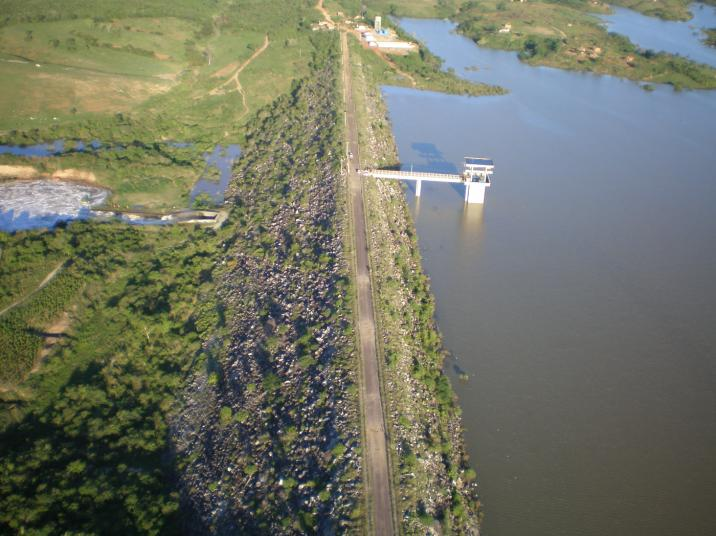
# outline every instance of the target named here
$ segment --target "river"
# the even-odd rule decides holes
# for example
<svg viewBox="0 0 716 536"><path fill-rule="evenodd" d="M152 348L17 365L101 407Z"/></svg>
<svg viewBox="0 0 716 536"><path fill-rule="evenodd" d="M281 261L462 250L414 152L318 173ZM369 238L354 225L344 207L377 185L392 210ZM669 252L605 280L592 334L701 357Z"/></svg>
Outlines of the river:
<svg viewBox="0 0 716 536"><path fill-rule="evenodd" d="M716 183L713 129L716 118L716 92L676 92L665 86L648 93L631 81L524 65L512 53L483 49L452 32L454 25L446 21L404 19L401 24L463 76L509 88L508 96L473 98L387 87L384 91L403 167L447 171L461 168L463 155L494 157L497 169L484 206L464 206L461 188L425 183L419 203L408 191L424 261L437 301L437 320L453 358L447 361L463 412L467 445L477 472L486 513L485 536L670 535L699 536L712 533L716 486ZM468 374L468 382L457 379L456 369Z"/></svg>

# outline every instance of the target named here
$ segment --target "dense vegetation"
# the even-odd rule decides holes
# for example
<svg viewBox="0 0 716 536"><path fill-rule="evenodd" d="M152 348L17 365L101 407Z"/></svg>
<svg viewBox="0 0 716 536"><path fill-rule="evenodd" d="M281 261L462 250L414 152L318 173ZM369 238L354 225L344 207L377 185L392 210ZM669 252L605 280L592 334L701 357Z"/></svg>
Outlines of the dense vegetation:
<svg viewBox="0 0 716 536"><path fill-rule="evenodd" d="M705 30L706 35L705 42L708 46L716 47L716 28L711 28L713 29L709 29Z"/></svg>
<svg viewBox="0 0 716 536"><path fill-rule="evenodd" d="M87 222L2 237L0 265L0 306L21 303L0 317L0 355L3 377L0 447L0 533L35 533L152 534L233 529L289 534L358 528L362 522L359 428L347 265L342 255L344 221L339 178L341 146L338 117L336 38L328 34L310 37L312 77L293 84L290 92L254 115L245 137L246 152L237 169L228 224L218 231L193 227L144 228ZM38 370L28 375L41 346L47 342L46 327L64 314L69 320ZM62 267L50 283L34 292L41 280L58 265ZM230 500L230 511L215 507Z"/></svg>
<svg viewBox="0 0 716 536"><path fill-rule="evenodd" d="M220 328L220 313L211 284L217 247L214 231L184 228L139 229L121 225L77 223L48 232L23 233L4 238L3 277L11 280L17 272L26 270L38 249L71 260L64 272L26 303L2 319L2 366L6 381L27 373L40 343L42 325L63 310L70 312L72 324L39 372L17 388L3 391L3 420L6 426L0 435L0 526L4 532L62 533L66 531L111 534L155 533L170 531L177 523L178 496L172 489L174 467L167 445L167 417L174 405L177 388L200 355L201 342L206 333Z"/></svg>

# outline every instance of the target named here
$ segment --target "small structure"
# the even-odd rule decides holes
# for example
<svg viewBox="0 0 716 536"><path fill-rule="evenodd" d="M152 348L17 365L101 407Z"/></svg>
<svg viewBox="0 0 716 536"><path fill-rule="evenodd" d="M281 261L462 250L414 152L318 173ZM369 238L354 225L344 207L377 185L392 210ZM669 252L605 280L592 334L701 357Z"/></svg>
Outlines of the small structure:
<svg viewBox="0 0 716 536"><path fill-rule="evenodd" d="M417 47L416 43L401 41L375 41L378 48L386 49L401 50L411 50Z"/></svg>
<svg viewBox="0 0 716 536"><path fill-rule="evenodd" d="M382 20L381 16L376 16L374 20L374 30L379 33L381 32L382 28Z"/></svg>
<svg viewBox="0 0 716 536"><path fill-rule="evenodd" d="M324 20L317 23L313 24L311 28L313 31L326 30L331 31L335 29L335 24L331 22L327 21Z"/></svg>
<svg viewBox="0 0 716 536"><path fill-rule="evenodd" d="M462 183L465 187L465 202L469 204L484 204L485 190L491 186L491 177L494 171L494 161L488 158L480 157L465 157L462 175L439 173L406 171L396 170L359 170L360 175L377 178L399 180L416 180L416 197L420 197L422 181L449 183Z"/></svg>
<svg viewBox="0 0 716 536"><path fill-rule="evenodd" d="M464 168L463 175L466 187L465 200L468 203L477 203L484 204L485 189L491 186L490 178L494 171L494 160L482 157L464 157Z"/></svg>

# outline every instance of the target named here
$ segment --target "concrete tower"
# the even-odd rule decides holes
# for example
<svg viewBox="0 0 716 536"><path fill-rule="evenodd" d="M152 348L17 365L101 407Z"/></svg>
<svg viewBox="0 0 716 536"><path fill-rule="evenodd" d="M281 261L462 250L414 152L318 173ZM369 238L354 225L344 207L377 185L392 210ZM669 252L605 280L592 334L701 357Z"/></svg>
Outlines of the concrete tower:
<svg viewBox="0 0 716 536"><path fill-rule="evenodd" d="M494 170L494 163L491 159L471 157L465 157L463 174L465 187L465 202L469 204L483 204L485 195L486 188L490 187L490 177Z"/></svg>

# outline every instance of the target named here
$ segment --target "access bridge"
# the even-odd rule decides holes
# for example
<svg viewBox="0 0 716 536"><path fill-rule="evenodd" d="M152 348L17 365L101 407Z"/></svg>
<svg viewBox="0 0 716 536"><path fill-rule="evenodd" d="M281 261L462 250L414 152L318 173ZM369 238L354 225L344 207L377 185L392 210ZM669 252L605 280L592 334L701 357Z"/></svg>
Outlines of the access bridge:
<svg viewBox="0 0 716 536"><path fill-rule="evenodd" d="M396 180L409 180L416 181L416 198L421 196L422 181L446 183L460 183L465 185L465 202L471 204L484 204L485 190L491 186L491 177L494 171L494 163L492 159L480 157L464 157L463 174L455 174L393 170L376 169L364 170L359 170L359 174L365 177Z"/></svg>

